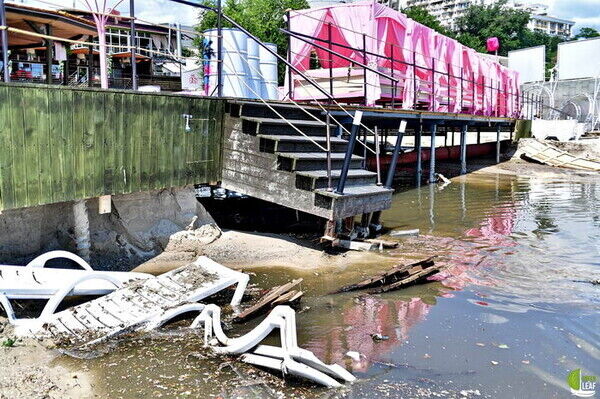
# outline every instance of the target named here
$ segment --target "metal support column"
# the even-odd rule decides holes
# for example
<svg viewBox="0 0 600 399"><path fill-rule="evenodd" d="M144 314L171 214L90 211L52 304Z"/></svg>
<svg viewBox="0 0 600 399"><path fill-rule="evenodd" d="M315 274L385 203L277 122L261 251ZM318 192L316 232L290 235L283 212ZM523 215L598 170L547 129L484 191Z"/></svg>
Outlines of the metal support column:
<svg viewBox="0 0 600 399"><path fill-rule="evenodd" d="M430 143L430 156L429 179L429 183L435 183L436 180L435 175L435 169L436 147L435 138L436 140L437 125L434 123L430 125L431 138Z"/></svg>
<svg viewBox="0 0 600 399"><path fill-rule="evenodd" d="M136 53L137 41L136 37L135 14L135 7L134 0L130 0L130 37L131 55L131 59L132 89L137 91L138 87L137 68L136 57Z"/></svg>
<svg viewBox="0 0 600 399"><path fill-rule="evenodd" d="M337 187L336 193L343 194L344 189L348 173L351 160L354 150L358 132L360 127L363 113L362 111L355 111L355 113L350 135L349 141L348 143L343 165Z"/></svg>
<svg viewBox="0 0 600 399"><path fill-rule="evenodd" d="M496 128L496 163L500 163L500 139L501 127L499 123Z"/></svg>
<svg viewBox="0 0 600 399"><path fill-rule="evenodd" d="M4 29L0 31L0 37L2 44L2 52L3 74L3 82L10 82L9 66L8 45L8 30ZM0 25L7 26L5 7L4 0L0 0Z"/></svg>
<svg viewBox="0 0 600 399"><path fill-rule="evenodd" d="M391 162L389 167L385 184L385 187L392 188L393 180L396 171L397 165L398 160L402 144L404 134L406 130L407 120L402 120L398 131L397 138L393 153Z"/></svg>
<svg viewBox="0 0 600 399"><path fill-rule="evenodd" d="M45 40L46 48L46 67L47 71L46 80L46 84L52 84L53 82L52 70L53 62L53 49L54 41L47 39ZM45 24L45 31L48 36L52 36L52 28L50 24Z"/></svg>
<svg viewBox="0 0 600 399"><path fill-rule="evenodd" d="M416 180L417 186L420 186L422 178L422 131L423 133L422 125L420 122L418 131L416 132L415 143L415 149L417 153L416 174Z"/></svg>
<svg viewBox="0 0 600 399"><path fill-rule="evenodd" d="M463 125L461 129L460 138L460 156L461 168L460 173L465 175L467 171L466 166L467 150L466 152L467 140L468 125Z"/></svg>
<svg viewBox="0 0 600 399"><path fill-rule="evenodd" d="M217 91L217 95L219 98L223 97L223 47L222 24L222 0L217 0L217 57L217 84L218 86Z"/></svg>

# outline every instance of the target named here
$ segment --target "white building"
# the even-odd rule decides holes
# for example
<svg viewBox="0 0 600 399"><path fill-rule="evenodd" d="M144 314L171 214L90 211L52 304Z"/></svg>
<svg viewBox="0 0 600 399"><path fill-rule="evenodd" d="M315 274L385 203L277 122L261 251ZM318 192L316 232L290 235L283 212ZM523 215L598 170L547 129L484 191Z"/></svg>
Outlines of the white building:
<svg viewBox="0 0 600 399"><path fill-rule="evenodd" d="M468 7L475 4L490 5L496 3L498 0L379 0L383 3L395 9L400 9L408 7L420 7L424 8L444 25L452 29L455 27L456 20L463 15ZM507 7L527 11L532 14L528 27L532 31L544 32L551 35L560 36L566 38L570 38L572 34L572 29L575 22L553 17L548 15L548 7L543 4L532 4L517 0L513 0L507 4Z"/></svg>

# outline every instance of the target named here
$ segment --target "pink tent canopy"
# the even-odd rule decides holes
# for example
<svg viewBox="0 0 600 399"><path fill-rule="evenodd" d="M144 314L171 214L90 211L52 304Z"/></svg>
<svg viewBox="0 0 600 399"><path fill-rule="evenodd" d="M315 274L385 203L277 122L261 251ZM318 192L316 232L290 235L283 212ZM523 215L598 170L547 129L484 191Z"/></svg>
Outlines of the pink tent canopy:
<svg viewBox="0 0 600 399"><path fill-rule="evenodd" d="M518 86L518 74L448 37L410 19L401 13L381 4L371 1L365 1L290 12L289 26L292 32L309 36L308 42L291 36L290 55L292 65L302 71L310 70L311 53L316 53L321 68L345 68L353 66L352 62L311 45L315 43L328 48L348 58L401 80L396 98L401 101L403 108L412 108L418 102L427 102L430 110L449 112L470 112L483 115L514 116L517 111ZM382 93L386 78L367 69L365 73L366 88L362 91L367 103L373 105L390 95ZM345 93L334 93L336 97L343 98Z"/></svg>

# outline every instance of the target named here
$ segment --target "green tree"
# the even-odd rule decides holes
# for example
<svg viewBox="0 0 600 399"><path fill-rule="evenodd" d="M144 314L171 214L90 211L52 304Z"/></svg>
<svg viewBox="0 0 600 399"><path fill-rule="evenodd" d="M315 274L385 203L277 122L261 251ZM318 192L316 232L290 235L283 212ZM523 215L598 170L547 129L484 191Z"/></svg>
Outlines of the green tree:
<svg viewBox="0 0 600 399"><path fill-rule="evenodd" d="M287 35L281 32L279 28L285 28L286 24L284 17L287 10L296 10L310 8L306 0L225 0L223 7L223 13L235 21L261 40L261 41L276 44L278 48L278 52L281 56L286 57L288 48ZM216 28L217 22L217 17L216 13L209 11L203 11L200 16L200 21L196 28L199 32L203 32L208 29ZM279 77L280 85L283 81L285 66L282 62L279 62ZM223 21L223 27L229 27L233 26L226 21ZM201 48L201 39L196 39L197 46ZM206 5L215 6L211 1L205 3Z"/></svg>
<svg viewBox="0 0 600 399"><path fill-rule="evenodd" d="M486 39L490 37L497 37L500 41L500 47L499 54L506 56L509 51L522 48L522 38L527 34L528 30L527 25L531 15L525 11L512 9L505 6L507 0L504 0L491 5L471 5L466 11L464 15L457 19L456 24L456 39L467 46L471 47L480 52L486 52Z"/></svg>
<svg viewBox="0 0 600 399"><path fill-rule="evenodd" d="M600 37L600 31L599 33L596 29L589 27L582 27L579 31L574 37L575 40L580 39L592 38L596 37Z"/></svg>
<svg viewBox="0 0 600 399"><path fill-rule="evenodd" d="M454 37L454 33L450 30L441 24L437 18L428 12L425 8L416 6L418 7L409 7L401 10L402 14L403 13L413 20L433 29L438 32L442 34L450 37Z"/></svg>

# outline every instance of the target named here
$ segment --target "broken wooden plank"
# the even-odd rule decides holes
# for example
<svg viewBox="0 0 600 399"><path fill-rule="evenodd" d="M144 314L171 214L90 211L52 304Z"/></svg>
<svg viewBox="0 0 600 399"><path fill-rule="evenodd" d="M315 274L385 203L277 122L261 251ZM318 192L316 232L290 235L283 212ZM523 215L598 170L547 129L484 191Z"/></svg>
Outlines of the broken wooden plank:
<svg viewBox="0 0 600 399"><path fill-rule="evenodd" d="M399 242L386 240L374 239L366 239L365 242L377 245L386 249L393 249L398 247L399 246Z"/></svg>
<svg viewBox="0 0 600 399"><path fill-rule="evenodd" d="M421 233L419 229L412 229L410 230L394 230L388 234L392 237L402 237L413 236L417 236Z"/></svg>
<svg viewBox="0 0 600 399"><path fill-rule="evenodd" d="M443 267L433 265L435 266L428 267L419 271L418 269L409 271L410 276L394 283L383 286L369 291L370 294L376 294L383 293L399 289L408 285L417 283L420 281L425 279L430 276L439 272Z"/></svg>
<svg viewBox="0 0 600 399"><path fill-rule="evenodd" d="M431 257L408 265L402 264L397 266L383 273L371 277L365 280L341 288L331 293L334 294L353 291L392 284L402 279L410 276L410 271L415 268L427 268L433 266L436 256Z"/></svg>
<svg viewBox="0 0 600 399"><path fill-rule="evenodd" d="M287 304L292 305L302 297L304 293L301 291L292 290L285 294L281 296L272 302L271 306L274 307L278 305L282 305Z"/></svg>
<svg viewBox="0 0 600 399"><path fill-rule="evenodd" d="M276 300L280 298L283 295L289 292L293 288L300 284L304 280L300 278L286 284L272 288L267 294L260 299L253 305L249 308L240 313L233 321L239 322L247 319L251 317L256 315L263 310L264 310Z"/></svg>

